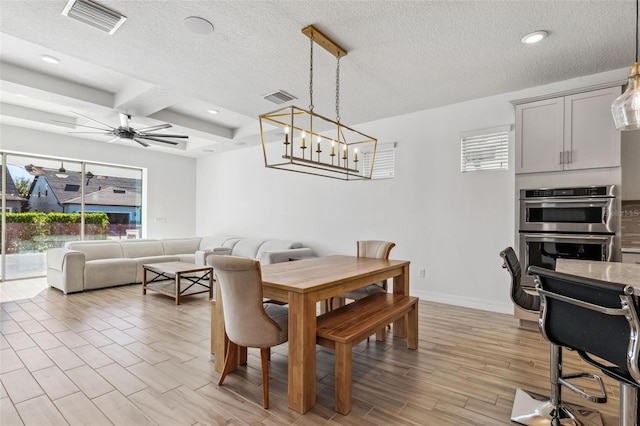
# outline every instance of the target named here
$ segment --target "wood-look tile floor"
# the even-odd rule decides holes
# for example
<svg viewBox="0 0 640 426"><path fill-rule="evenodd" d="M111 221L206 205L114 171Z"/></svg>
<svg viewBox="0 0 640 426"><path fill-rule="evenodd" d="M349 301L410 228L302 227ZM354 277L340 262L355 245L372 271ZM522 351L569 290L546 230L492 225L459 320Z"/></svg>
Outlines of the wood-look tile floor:
<svg viewBox="0 0 640 426"><path fill-rule="evenodd" d="M143 297L139 284L64 296L60 291L48 288L43 278L0 283L1 319L0 362L0 425L158 425L230 424L243 425L315 424L402 425L508 425L516 387L548 395L548 345L536 331L521 330L511 316L427 302L420 302L420 342L418 351L407 350L403 339L363 342L354 350L353 411L346 417L333 411L333 353L318 346L317 369L317 405L303 416L287 408L287 345L274 348L270 365L271 409L262 409L259 353L250 350L248 364L226 378L224 386L217 386L218 374L214 370L209 351L210 309L206 294L186 298L178 307L171 298L150 293ZM607 404L591 404L564 390L565 400L601 410L606 425L617 425L618 387L614 381L604 378L610 398ZM564 371L596 371L578 359L575 354L565 351Z"/></svg>

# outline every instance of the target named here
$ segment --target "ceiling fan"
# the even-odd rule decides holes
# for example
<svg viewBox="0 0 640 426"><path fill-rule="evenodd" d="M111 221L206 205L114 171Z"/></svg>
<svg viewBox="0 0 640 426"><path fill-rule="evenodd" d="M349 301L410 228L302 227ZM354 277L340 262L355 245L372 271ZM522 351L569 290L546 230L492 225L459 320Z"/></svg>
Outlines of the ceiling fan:
<svg viewBox="0 0 640 426"><path fill-rule="evenodd" d="M120 127L114 127L79 113L71 111L74 114L105 127L101 128L97 127L64 122L53 120L57 122L82 127L100 130L96 132L68 132L72 133L99 134L115 136L107 143L111 143L121 139L127 139L132 140L147 148L150 145L144 140L149 140L178 146L178 142L166 139L164 138L173 138L186 139L189 137L184 135L157 133L152 133L161 130L173 127L168 123L137 129L130 127L129 122L131 115L119 113L120 123Z"/></svg>

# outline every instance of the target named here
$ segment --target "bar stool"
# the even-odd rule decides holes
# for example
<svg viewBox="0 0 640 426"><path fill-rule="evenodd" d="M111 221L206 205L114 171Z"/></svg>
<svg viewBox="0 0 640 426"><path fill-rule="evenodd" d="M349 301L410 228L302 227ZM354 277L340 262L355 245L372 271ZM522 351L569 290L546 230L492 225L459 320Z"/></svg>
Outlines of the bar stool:
<svg viewBox="0 0 640 426"><path fill-rule="evenodd" d="M600 377L591 373L582 372L562 375L562 345L551 344L550 353L550 376L551 388L549 397L517 388L512 409L511 420L526 425L556 425L553 421L559 411L564 413L561 418L577 420L566 421L560 424L567 425L604 425L599 412L586 407L562 402L561 393L563 385L581 397L595 403L603 403L607 401L606 391ZM537 294L530 294L521 287L521 267L515 252L510 246L499 253L504 260L503 268L508 270L512 278L510 297L517 308L533 313L540 313L541 299ZM584 378L596 381L600 389L600 395L590 395L573 385L570 380L577 378Z"/></svg>
<svg viewBox="0 0 640 426"><path fill-rule="evenodd" d="M601 370L606 375L620 382L620 426L637 426L640 418L640 408L638 404L638 388L640 388L640 324L638 303L633 295L634 289L630 286L574 276L532 266L528 272L535 276L536 286L541 298L541 310L540 325L543 336L553 345L566 347L575 350L582 359ZM557 412L558 419L564 413Z"/></svg>

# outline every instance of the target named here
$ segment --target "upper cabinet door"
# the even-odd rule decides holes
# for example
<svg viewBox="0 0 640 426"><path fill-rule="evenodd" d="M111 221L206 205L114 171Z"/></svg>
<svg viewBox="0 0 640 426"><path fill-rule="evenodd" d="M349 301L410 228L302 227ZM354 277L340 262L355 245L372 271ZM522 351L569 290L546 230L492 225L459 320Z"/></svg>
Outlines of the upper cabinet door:
<svg viewBox="0 0 640 426"><path fill-rule="evenodd" d="M611 113L611 103L621 94L621 86L577 94L565 97L565 150L567 157L565 161L565 169L570 170L620 166L620 143L621 137L620 132L615 129L614 123Z"/></svg>
<svg viewBox="0 0 640 426"><path fill-rule="evenodd" d="M522 104L516 106L516 120L515 173L524 173L563 170L564 147L564 98L561 97Z"/></svg>

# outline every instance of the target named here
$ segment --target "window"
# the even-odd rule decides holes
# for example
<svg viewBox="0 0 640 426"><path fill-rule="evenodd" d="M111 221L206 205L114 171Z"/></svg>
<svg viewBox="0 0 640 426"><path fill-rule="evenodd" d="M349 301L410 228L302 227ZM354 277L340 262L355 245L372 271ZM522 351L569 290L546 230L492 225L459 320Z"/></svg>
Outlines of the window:
<svg viewBox="0 0 640 426"><path fill-rule="evenodd" d="M390 143L386 144L379 144L376 149L375 157L371 179L378 179L393 178L395 171L395 153L396 143ZM365 176L368 176L371 170L372 152L364 152L363 155L364 162L363 163L363 172Z"/></svg>
<svg viewBox="0 0 640 426"><path fill-rule="evenodd" d="M508 147L510 126L498 127L469 132L465 132L460 135L461 147L461 172L489 170L508 170Z"/></svg>

